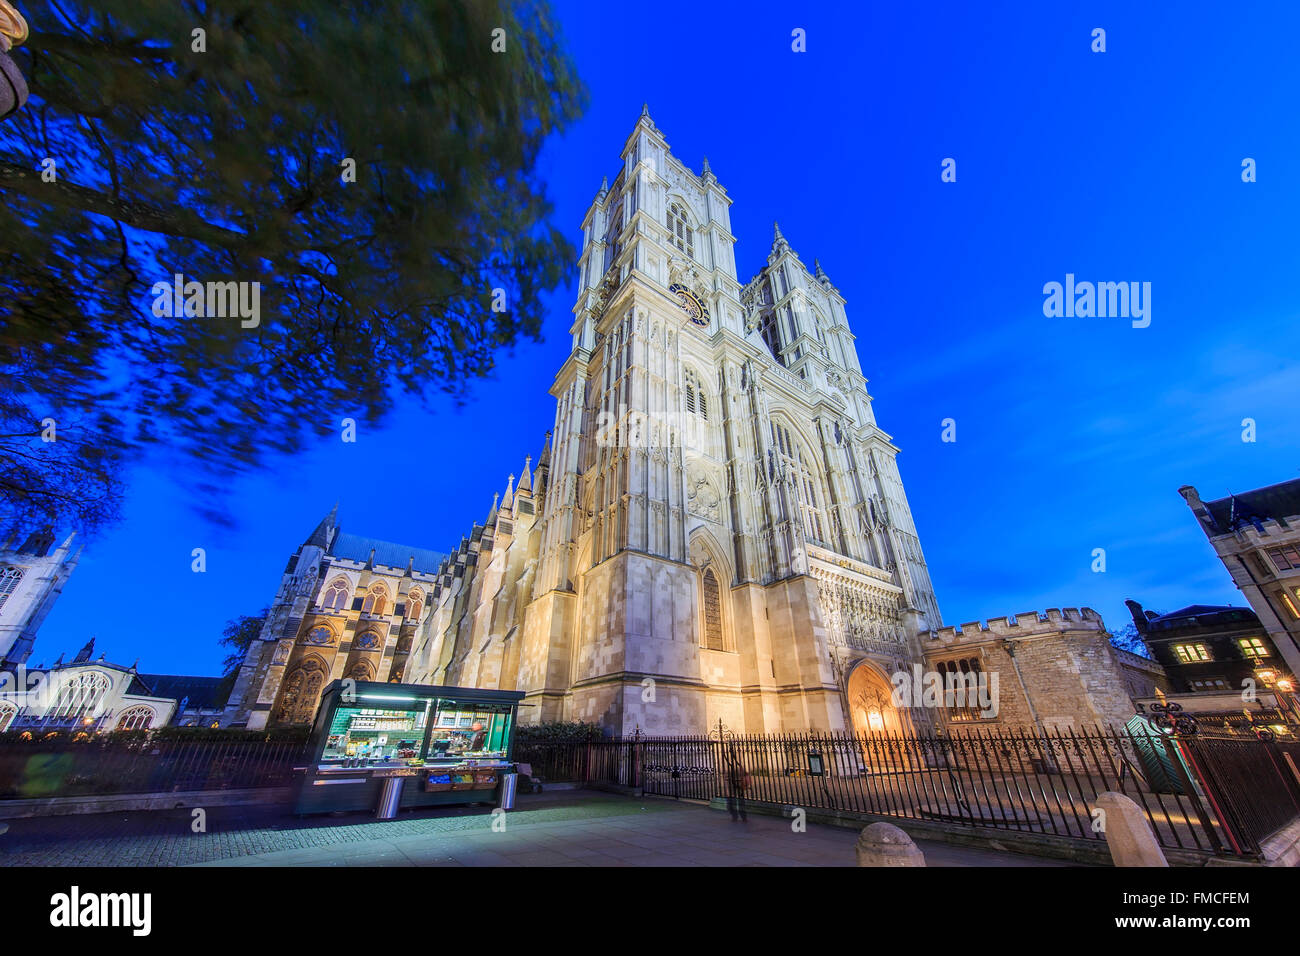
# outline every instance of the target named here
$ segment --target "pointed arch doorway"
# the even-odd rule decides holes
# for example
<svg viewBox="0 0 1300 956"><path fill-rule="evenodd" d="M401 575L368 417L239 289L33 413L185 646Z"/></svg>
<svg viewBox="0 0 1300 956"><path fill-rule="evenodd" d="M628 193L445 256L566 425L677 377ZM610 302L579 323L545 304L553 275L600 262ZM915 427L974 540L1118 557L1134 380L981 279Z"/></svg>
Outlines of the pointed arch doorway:
<svg viewBox="0 0 1300 956"><path fill-rule="evenodd" d="M877 665L864 658L854 663L847 682L847 694L853 732L859 736L883 734L901 735L910 732L910 720L892 702L893 690L891 684Z"/></svg>
<svg viewBox="0 0 1300 956"><path fill-rule="evenodd" d="M915 762L910 739L915 733L911 719L905 708L898 708L893 701L893 688L880 665L863 657L852 666L846 685L851 727L854 735L860 743L865 768L873 772L905 769Z"/></svg>

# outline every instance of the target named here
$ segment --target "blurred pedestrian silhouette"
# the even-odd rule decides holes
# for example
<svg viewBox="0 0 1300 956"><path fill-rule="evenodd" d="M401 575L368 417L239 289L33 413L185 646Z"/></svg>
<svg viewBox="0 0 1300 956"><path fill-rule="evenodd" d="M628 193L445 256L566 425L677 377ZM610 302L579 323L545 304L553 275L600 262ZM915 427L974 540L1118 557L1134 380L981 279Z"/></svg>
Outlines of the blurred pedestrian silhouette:
<svg viewBox="0 0 1300 956"><path fill-rule="evenodd" d="M728 792L727 805L733 822L738 820L747 822L747 817L745 803L745 794L751 783L749 775L741 763L733 744L729 749L727 777L728 783Z"/></svg>

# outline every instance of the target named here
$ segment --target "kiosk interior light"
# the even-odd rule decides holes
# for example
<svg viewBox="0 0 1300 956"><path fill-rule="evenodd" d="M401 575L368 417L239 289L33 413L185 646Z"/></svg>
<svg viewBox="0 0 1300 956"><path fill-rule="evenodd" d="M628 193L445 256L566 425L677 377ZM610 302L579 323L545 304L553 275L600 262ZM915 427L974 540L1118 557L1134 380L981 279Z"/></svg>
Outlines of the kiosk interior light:
<svg viewBox="0 0 1300 956"><path fill-rule="evenodd" d="M358 694L357 698L368 700L382 700L408 702L416 702L421 699L413 696L403 696L376 694Z"/></svg>

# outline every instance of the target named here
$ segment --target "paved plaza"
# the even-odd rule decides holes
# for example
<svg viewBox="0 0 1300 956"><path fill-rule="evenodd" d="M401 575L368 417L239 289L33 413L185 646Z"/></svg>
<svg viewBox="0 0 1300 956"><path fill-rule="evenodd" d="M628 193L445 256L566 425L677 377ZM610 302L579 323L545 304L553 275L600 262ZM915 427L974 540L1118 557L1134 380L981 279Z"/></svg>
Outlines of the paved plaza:
<svg viewBox="0 0 1300 956"><path fill-rule="evenodd" d="M191 809L17 819L0 838L0 865L9 866L806 866L854 866L857 830L812 824L797 834L786 819L751 815L747 823L733 823L727 814L700 804L575 790L520 797L517 807L504 816L504 829L493 830L489 807L406 812L394 821L377 821L365 814L326 815L300 819L281 807L216 807L207 812L206 832L194 833ZM1022 855L919 841L929 866L1060 866L1064 863Z"/></svg>

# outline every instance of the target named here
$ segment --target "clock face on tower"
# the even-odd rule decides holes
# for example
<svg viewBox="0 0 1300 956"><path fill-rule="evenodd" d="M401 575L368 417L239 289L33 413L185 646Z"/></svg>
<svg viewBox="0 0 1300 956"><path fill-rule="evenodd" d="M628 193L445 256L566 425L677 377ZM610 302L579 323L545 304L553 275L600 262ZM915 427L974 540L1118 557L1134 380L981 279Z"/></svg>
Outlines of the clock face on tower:
<svg viewBox="0 0 1300 956"><path fill-rule="evenodd" d="M669 291L677 297L679 306L688 316L694 324L703 327L709 326L710 317L707 308L695 294L686 286L679 284L673 284L669 286Z"/></svg>

